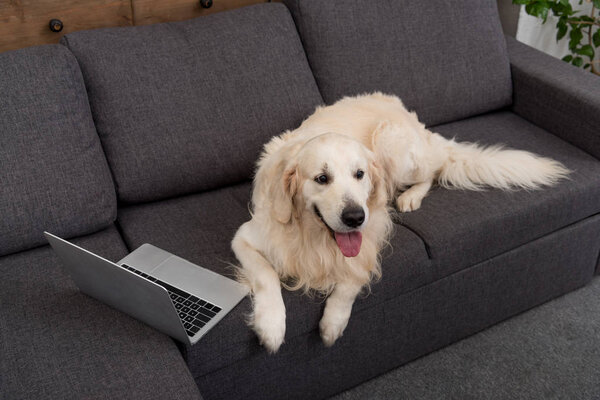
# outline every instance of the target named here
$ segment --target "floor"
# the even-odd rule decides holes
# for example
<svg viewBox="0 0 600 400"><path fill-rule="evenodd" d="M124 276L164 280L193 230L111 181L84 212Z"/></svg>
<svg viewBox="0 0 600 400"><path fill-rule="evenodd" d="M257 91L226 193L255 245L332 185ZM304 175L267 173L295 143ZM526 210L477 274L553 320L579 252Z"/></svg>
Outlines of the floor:
<svg viewBox="0 0 600 400"><path fill-rule="evenodd" d="M600 399L600 275L586 286L438 351L430 354L332 398L336 400L375 399L579 399Z"/></svg>

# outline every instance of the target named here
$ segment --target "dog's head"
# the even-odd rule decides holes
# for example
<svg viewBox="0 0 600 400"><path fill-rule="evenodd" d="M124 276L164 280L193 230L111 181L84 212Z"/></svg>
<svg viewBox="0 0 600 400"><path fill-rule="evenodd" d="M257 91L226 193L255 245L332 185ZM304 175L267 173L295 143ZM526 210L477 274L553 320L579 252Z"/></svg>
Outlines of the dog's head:
<svg viewBox="0 0 600 400"><path fill-rule="evenodd" d="M359 142L347 136L333 133L328 133L313 138L288 155L286 159L281 160L284 166L281 184L272 185L274 191L271 195L273 211L280 222L288 223L292 217L314 222L323 229L328 231L344 256L353 257L359 254L362 242L362 233L369 222L370 212L376 207L385 207L387 200L383 181L372 152Z"/></svg>

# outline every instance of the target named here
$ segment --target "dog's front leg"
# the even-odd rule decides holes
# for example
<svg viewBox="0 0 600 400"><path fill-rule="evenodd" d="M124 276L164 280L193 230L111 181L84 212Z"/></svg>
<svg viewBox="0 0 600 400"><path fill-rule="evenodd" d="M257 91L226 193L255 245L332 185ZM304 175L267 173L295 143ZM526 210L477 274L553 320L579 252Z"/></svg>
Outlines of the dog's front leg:
<svg viewBox="0 0 600 400"><path fill-rule="evenodd" d="M244 224L238 232L232 242L232 248L242 266L242 274L247 281L251 288L253 297L253 312L250 318L250 325L258 336L261 344L265 346L268 351L272 353L276 352L284 341L286 312L281 293L280 279L270 263L263 257L261 253L244 238Z"/></svg>
<svg viewBox="0 0 600 400"><path fill-rule="evenodd" d="M430 179L426 181L415 184L401 194L397 199L397 207L399 211L404 212L408 212L416 210L420 208L423 199L427 194L433 183Z"/></svg>
<svg viewBox="0 0 600 400"><path fill-rule="evenodd" d="M361 291L362 285L351 283L342 282L337 284L327 300L323 315L319 325L322 339L326 346L332 346L339 337L341 337L348 323L350 317L353 304L356 297Z"/></svg>

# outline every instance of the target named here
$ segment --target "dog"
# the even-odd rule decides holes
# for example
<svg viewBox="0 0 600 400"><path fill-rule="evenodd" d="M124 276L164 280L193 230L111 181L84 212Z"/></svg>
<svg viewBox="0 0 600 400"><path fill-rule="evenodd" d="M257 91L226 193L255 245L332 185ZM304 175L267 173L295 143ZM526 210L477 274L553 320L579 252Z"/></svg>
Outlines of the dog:
<svg viewBox="0 0 600 400"><path fill-rule="evenodd" d="M239 279L251 287L253 310L248 322L268 352L276 352L284 341L286 312L281 293L281 285L292 290L316 291L328 295L319 325L321 337L326 346L332 346L346 328L355 298L372 280L381 276L379 252L386 243L392 226L389 203L396 193L402 191L395 199L396 208L403 213L417 210L434 182L442 187L475 190L491 187L508 190L517 188L532 189L549 186L566 177L570 171L559 162L524 151L505 149L498 146L486 147L449 140L426 129L414 112L407 111L399 97L376 93L344 98L332 105L320 107L295 130L285 132L267 143L257 164L251 203L251 219L239 228L232 241L232 248L240 264Z"/></svg>

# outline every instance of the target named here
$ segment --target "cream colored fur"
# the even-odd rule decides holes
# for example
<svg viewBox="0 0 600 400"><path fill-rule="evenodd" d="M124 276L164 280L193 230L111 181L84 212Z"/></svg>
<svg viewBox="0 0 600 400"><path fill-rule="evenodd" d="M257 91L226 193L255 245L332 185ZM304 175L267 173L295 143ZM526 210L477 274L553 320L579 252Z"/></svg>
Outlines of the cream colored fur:
<svg viewBox="0 0 600 400"><path fill-rule="evenodd" d="M355 297L372 279L380 276L379 254L392 226L387 207L390 197L399 189L404 191L396 200L397 209L404 212L416 210L434 182L446 187L478 190L486 186L504 189L518 188L535 189L543 185L551 185L568 174L568 170L558 162L519 150L504 150L499 147L484 148L471 143L457 143L427 130L414 113L408 112L397 97L374 93L369 95L345 98L330 106L320 107L295 130L286 132L267 143L258 164L252 199L252 219L240 227L233 240L232 247L241 265L240 276L252 289L254 311L250 318L250 323L264 346L271 352L277 351L285 337L285 309L281 295L281 281L287 288L322 291L329 294L320 324L321 337L326 345L332 345L342 334L347 324ZM365 221L359 228L363 238L360 253L355 257L344 257L326 225L338 233L350 230L341 220L342 208L351 201L365 209ZM325 170L333 177L325 186L314 181ZM357 179L357 170L364 170L365 178ZM315 213L315 205L321 213L323 220Z"/></svg>

